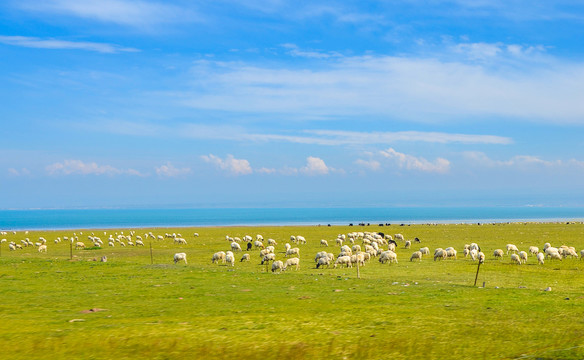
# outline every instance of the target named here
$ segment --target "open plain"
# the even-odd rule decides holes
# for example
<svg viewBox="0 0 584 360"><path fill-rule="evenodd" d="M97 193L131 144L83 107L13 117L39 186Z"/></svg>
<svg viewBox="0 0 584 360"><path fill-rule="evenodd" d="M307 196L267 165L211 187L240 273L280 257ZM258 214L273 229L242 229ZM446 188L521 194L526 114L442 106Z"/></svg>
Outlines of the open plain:
<svg viewBox="0 0 584 360"><path fill-rule="evenodd" d="M301 226L127 229L9 232L1 236L0 273L0 341L3 359L120 359L139 358L162 359L419 359L584 359L584 262L580 258L548 259L541 266L531 254L525 264L515 265L506 253L500 260L493 257L493 251L512 243L526 253L530 246L573 246L579 254L584 247L584 227L583 223L552 223L468 224L387 226ZM405 241L397 241L398 264L381 264L376 256L358 269L332 266L316 269L314 258L319 250L339 254L338 235L365 231L401 234L410 241L417 237L421 240L405 250ZM266 242L274 238L276 258L285 262L285 243L300 248L300 268L273 273L270 266L262 265L258 249L247 250L242 240L243 251L235 253L235 265L211 262L214 252L231 250L226 236L255 239L259 233ZM473 287L478 263L463 255L464 244L478 243L486 257ZM438 248L454 247L458 252L457 259L433 260L432 253ZM10 251L8 243L36 242L46 238L46 254L33 245ZM131 235L134 244L140 235L145 246L129 246L127 238L108 246L108 236ZM418 261L409 262L412 252L427 246L431 253ZM174 253L186 253L188 262L173 263ZM85 249L72 249L67 238L85 243ZM307 244L291 243L290 236L303 235ZM98 236L103 242L101 248L94 247L89 237ZM164 235L173 233L187 242L183 245ZM244 253L250 254L250 261L239 262ZM364 246L360 238L354 243ZM322 238L329 246L321 246Z"/></svg>

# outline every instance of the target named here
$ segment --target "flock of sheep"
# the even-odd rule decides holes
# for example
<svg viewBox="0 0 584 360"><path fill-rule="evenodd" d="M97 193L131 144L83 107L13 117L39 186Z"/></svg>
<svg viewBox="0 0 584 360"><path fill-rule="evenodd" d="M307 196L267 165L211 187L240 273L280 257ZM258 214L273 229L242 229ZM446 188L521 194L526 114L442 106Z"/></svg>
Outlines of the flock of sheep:
<svg viewBox="0 0 584 360"><path fill-rule="evenodd" d="M397 252L398 248L411 249L413 243L421 243L421 239L406 240L402 234L389 235L375 232L353 232L346 234L339 234L333 242L340 250L338 254L320 250L314 258L316 268L333 266L335 268L342 266L351 267L356 264L363 266L376 257L381 264L398 262ZM262 235L258 234L254 238L249 235L238 237L225 236L230 248L225 251L216 251L211 258L211 262L235 266L236 258L234 252L243 252L242 245L248 251L259 250L260 264L268 266L271 262L271 272L282 272L293 266L298 270L300 265L300 247L293 247L290 243L300 246L308 243L304 236L292 235L289 243L285 243L283 251L276 252L277 241L270 238L265 241ZM546 242L541 252L537 246L530 246L528 251L521 251L513 244L507 244L505 249L496 249L493 253L493 259L499 259L508 254L512 263L525 265L530 255L535 256L539 264L543 264L547 258L561 260L568 257L584 259L584 249L578 253L574 247L563 245L557 248ZM102 235L107 236L108 247L123 246L144 246L144 240L149 238L159 240L171 239L175 245L187 245L187 240L179 233L156 235L151 232L145 233L143 237L131 230L127 235L122 231L109 234L105 230ZM36 247L39 252L47 253L47 240L43 237L39 237L38 242L33 242L27 237L19 242L11 241L7 245L12 252L27 247ZM481 263L485 261L485 255L477 243L464 245L463 252L464 257ZM433 260L457 259L458 253L454 247L434 249ZM70 236L56 237L54 243L68 242L77 249L85 249L85 243L78 238L83 235L83 231ZM429 247L421 247L410 255L410 261L420 261L431 253ZM96 248L104 247L104 241L92 232L86 239ZM187 255L184 251L174 254L173 260L175 264L182 261L187 265ZM243 253L239 262L251 261L250 253ZM319 243L321 247L329 248L329 241L322 239ZM284 259L277 259L277 254L283 254ZM0 245L8 241L4 238L1 238ZM0 235L5 236L9 232L1 231ZM199 233L194 233L193 237L198 237ZM29 235L27 230L24 234Z"/></svg>

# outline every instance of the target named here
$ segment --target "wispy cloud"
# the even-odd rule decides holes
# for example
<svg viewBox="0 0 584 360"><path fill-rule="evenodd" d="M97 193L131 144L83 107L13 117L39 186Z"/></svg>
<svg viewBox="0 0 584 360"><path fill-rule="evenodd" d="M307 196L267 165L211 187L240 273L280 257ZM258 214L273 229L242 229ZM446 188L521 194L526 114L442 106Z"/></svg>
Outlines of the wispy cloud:
<svg viewBox="0 0 584 360"><path fill-rule="evenodd" d="M584 112L579 94L584 92L584 63L567 63L551 57L540 59L512 56L510 50L505 50L506 57L487 63L460 59L442 54L432 57L420 58L413 56L361 56L321 59L323 66L300 69L290 67L285 64L268 67L250 63L198 61L191 71L197 80L190 91L167 93L169 97L186 106L200 109L252 114L268 114L289 119L330 118L353 116L372 116L429 123L468 120L492 116L514 118L530 121L542 121L570 123L582 123ZM482 53L489 52L483 49L477 51ZM506 47L502 44L493 49ZM516 47L515 52L523 50Z"/></svg>
<svg viewBox="0 0 584 360"><path fill-rule="evenodd" d="M324 52L321 50L304 50L300 49L297 45L288 43L281 46L287 49L289 54L296 57L300 57L320 59L324 59L334 57L338 57L343 56L337 52Z"/></svg>
<svg viewBox="0 0 584 360"><path fill-rule="evenodd" d="M138 49L122 47L117 45L102 43L91 42L71 41L52 39L42 39L34 37L14 36L0 36L0 42L9 45L32 48L69 50L83 50L104 53L133 52L139 51Z"/></svg>
<svg viewBox="0 0 584 360"><path fill-rule="evenodd" d="M106 23L111 23L139 28L150 28L156 25L184 21L199 21L202 19L195 13L189 9L161 2L134 0L102 0L98 1L88 0L47 0L42 2L26 0L18 2L18 7L24 10L33 12L76 17L93 20Z"/></svg>
<svg viewBox="0 0 584 360"><path fill-rule="evenodd" d="M424 158L398 152L391 148L379 152L382 156L395 162L398 167L402 169L413 170L425 172L440 173L447 173L450 169L450 162L446 159L442 158L438 158L433 162L429 161Z"/></svg>
<svg viewBox="0 0 584 360"><path fill-rule="evenodd" d="M133 169L119 169L109 165L99 165L95 162L89 162L87 163L80 160L64 160L66 161L54 163L46 167L46 170L49 175L105 175L109 176L120 175L145 176L138 171Z"/></svg>
<svg viewBox="0 0 584 360"><path fill-rule="evenodd" d="M376 171L380 170L381 166L380 162L372 159L368 160L359 159L355 161L355 164L368 170L375 171Z"/></svg>
<svg viewBox="0 0 584 360"><path fill-rule="evenodd" d="M9 175L15 177L21 176L25 176L30 175L30 171L26 168L17 169L15 168L10 168L7 170Z"/></svg>
<svg viewBox="0 0 584 360"><path fill-rule="evenodd" d="M191 173L192 171L191 169L187 167L181 168L177 168L174 166L169 162L166 164L155 168L156 174L162 177L179 177Z"/></svg>
<svg viewBox="0 0 584 360"><path fill-rule="evenodd" d="M465 159L470 160L470 163L475 166L490 167L503 167L523 169L540 167L549 168L558 168L562 167L584 169L584 161L575 159L563 160L546 160L541 158L541 157L529 155L517 155L505 160L495 160L491 158L483 152L464 152L463 155Z"/></svg>
<svg viewBox="0 0 584 360"><path fill-rule="evenodd" d="M309 144L329 146L388 144L399 142L422 142L447 144L451 143L470 144L485 144L504 145L513 143L513 139L503 136L480 134L469 134L434 132L412 131L387 132L369 131L321 130L299 130L293 134L290 130L287 134L269 133L255 133L241 126L227 125L187 124L166 125L131 122L119 120L113 121L108 120L104 121L97 120L89 126L92 130L134 136L165 137L179 137L195 139L220 140L226 140L238 142L284 142L302 144Z"/></svg>
<svg viewBox="0 0 584 360"><path fill-rule="evenodd" d="M253 171L248 160L242 159L237 159L229 153L225 159L219 157L212 154L201 156L201 159L208 163L210 163L214 165L222 170L226 171L233 175L247 175L252 173Z"/></svg>

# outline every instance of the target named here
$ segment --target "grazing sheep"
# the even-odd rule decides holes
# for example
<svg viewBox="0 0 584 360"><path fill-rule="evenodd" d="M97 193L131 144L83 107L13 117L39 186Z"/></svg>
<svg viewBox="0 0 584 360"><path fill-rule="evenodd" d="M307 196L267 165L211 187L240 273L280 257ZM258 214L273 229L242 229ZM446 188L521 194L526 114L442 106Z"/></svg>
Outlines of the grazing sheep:
<svg viewBox="0 0 584 360"><path fill-rule="evenodd" d="M284 266L283 262L279 260L272 262L272 266L271 271L274 272L277 270L279 270L281 273Z"/></svg>
<svg viewBox="0 0 584 360"><path fill-rule="evenodd" d="M316 269L317 267L317 269L322 266L327 266L327 269L330 265L330 261L328 257L321 257L317 259Z"/></svg>
<svg viewBox="0 0 584 360"><path fill-rule="evenodd" d="M411 241L407 240L409 241L406 241L404 247L405 249L409 249L411 246Z"/></svg>
<svg viewBox="0 0 584 360"><path fill-rule="evenodd" d="M380 255L378 261L385 265L386 262L393 263L398 263L396 253L390 250L386 250L388 251L383 251Z"/></svg>
<svg viewBox="0 0 584 360"><path fill-rule="evenodd" d="M232 242L230 246L232 251L242 251L242 250L239 244L235 242Z"/></svg>
<svg viewBox="0 0 584 360"><path fill-rule="evenodd" d="M245 253L240 260L240 262L246 261L250 261L250 255L246 253Z"/></svg>
<svg viewBox="0 0 584 360"><path fill-rule="evenodd" d="M317 262L319 258L327 257L327 252L325 251L321 251L317 253L314 260L316 261L314 262Z"/></svg>
<svg viewBox="0 0 584 360"><path fill-rule="evenodd" d="M336 240L336 244L340 246L342 246L342 245L344 241L342 238L337 238Z"/></svg>
<svg viewBox="0 0 584 360"><path fill-rule="evenodd" d="M528 258L528 256L527 252L523 251L520 251L519 254L520 261L525 264Z"/></svg>
<svg viewBox="0 0 584 360"><path fill-rule="evenodd" d="M580 251L580 259L583 260L584 258L584 249Z"/></svg>
<svg viewBox="0 0 584 360"><path fill-rule="evenodd" d="M249 251L251 250L253 245L251 244L253 243L247 243L246 250Z"/></svg>
<svg viewBox="0 0 584 360"><path fill-rule="evenodd" d="M546 242L543 247L544 253L546 249L552 246L551 245L548 241L547 244Z"/></svg>
<svg viewBox="0 0 584 360"><path fill-rule="evenodd" d="M11 251L15 251L16 249L16 244L10 243L9 244L9 250Z"/></svg>
<svg viewBox="0 0 584 360"><path fill-rule="evenodd" d="M187 243L186 239L182 238L175 238L173 242L179 245L187 245ZM137 240L136 241L136 246L139 246L138 242L142 243L141 241ZM142 245L143 247L143 244Z"/></svg>
<svg viewBox="0 0 584 360"><path fill-rule="evenodd" d="M399 240L404 241L405 239L403 235L401 234L396 234L395 233L394 238L396 241Z"/></svg>
<svg viewBox="0 0 584 360"><path fill-rule="evenodd" d="M448 258L452 258L457 259L457 252L454 248L450 247L446 249L445 248L446 253L446 257Z"/></svg>
<svg viewBox="0 0 584 360"><path fill-rule="evenodd" d="M365 260L364 253L358 253L356 254L351 256L351 263L353 264L358 263L358 265L363 266L365 265Z"/></svg>
<svg viewBox="0 0 584 360"><path fill-rule="evenodd" d="M235 260L234 254L230 251L228 251L226 252L225 261L231 264L231 266L234 266Z"/></svg>
<svg viewBox="0 0 584 360"><path fill-rule="evenodd" d="M512 253L510 259L511 257L511 261L519 265L520 264L522 263L520 258L518 254Z"/></svg>
<svg viewBox="0 0 584 360"><path fill-rule="evenodd" d="M515 245L511 244L507 244L506 247L507 252L505 253L509 254L509 252L512 252L517 253L519 251L517 247Z"/></svg>
<svg viewBox="0 0 584 360"><path fill-rule="evenodd" d="M352 246L351 251L357 253L355 252L360 252L361 250L361 249L360 245L357 244ZM369 245L365 245L365 247L366 251L368 246L371 248L371 246Z"/></svg>
<svg viewBox="0 0 584 360"><path fill-rule="evenodd" d="M226 260L225 259L226 253L222 251L220 251L215 253L214 253L212 257L212 263L218 263L221 259L222 263L225 263Z"/></svg>
<svg viewBox="0 0 584 360"><path fill-rule="evenodd" d="M136 240L135 243L136 246L144 246L144 243L140 240Z"/></svg>
<svg viewBox="0 0 584 360"><path fill-rule="evenodd" d="M78 242L75 244L75 248L76 250L79 249L83 249L85 248L85 244L82 242Z"/></svg>
<svg viewBox="0 0 584 360"><path fill-rule="evenodd" d="M285 257L292 256L290 255L295 255L299 257L299 248L292 248L288 250L287 250L285 254Z"/></svg>
<svg viewBox="0 0 584 360"><path fill-rule="evenodd" d="M321 238L320 245L321 246L329 247L328 246L328 242L326 240L322 239Z"/></svg>
<svg viewBox="0 0 584 360"><path fill-rule="evenodd" d="M389 242L388 246L388 250L395 252L396 248L397 247L395 242Z"/></svg>
<svg viewBox="0 0 584 360"><path fill-rule="evenodd" d="M543 253L539 252L537 255L538 264L542 265L544 264L544 260L545 256Z"/></svg>
<svg viewBox="0 0 584 360"><path fill-rule="evenodd" d="M480 252L480 247L479 245L475 243L471 243L469 247L469 250L477 250L477 254L479 250Z"/></svg>
<svg viewBox="0 0 584 360"><path fill-rule="evenodd" d="M255 248L257 249L259 248L264 249L264 246L262 242L257 240L254 243Z"/></svg>
<svg viewBox="0 0 584 360"><path fill-rule="evenodd" d="M337 258L334 264L334 268L338 267L336 266L339 265L345 265L348 267L352 267L351 256L341 256Z"/></svg>
<svg viewBox="0 0 584 360"><path fill-rule="evenodd" d="M285 263L284 262L283 270L286 270L288 266L296 266L296 270L300 269L299 268L299 258L289 258L291 259L287 259Z"/></svg>
<svg viewBox="0 0 584 360"><path fill-rule="evenodd" d="M297 237L296 235L296 241L299 243L306 244L306 239L302 236L298 235Z"/></svg>
<svg viewBox="0 0 584 360"><path fill-rule="evenodd" d="M268 253L270 254L266 254L262 259L261 263L262 265L270 261L275 261L276 257L274 253Z"/></svg>
<svg viewBox="0 0 584 360"><path fill-rule="evenodd" d="M496 258L502 258L504 254L504 253L502 249L498 249L494 250L493 256Z"/></svg>
<svg viewBox="0 0 584 360"><path fill-rule="evenodd" d="M186 253L177 253L175 254L174 255L174 262L175 264L182 260L184 260L186 266L187 264L187 257Z"/></svg>
<svg viewBox="0 0 584 360"><path fill-rule="evenodd" d="M478 253L478 259L480 264L484 263L485 259L485 255L482 251Z"/></svg>
<svg viewBox="0 0 584 360"><path fill-rule="evenodd" d="M277 242L273 239L269 238L267 242L267 244L273 246L277 246Z"/></svg>
<svg viewBox="0 0 584 360"><path fill-rule="evenodd" d="M41 252L45 252L46 254L47 250L47 246L43 244L44 245L40 245L38 248L38 252L40 253Z"/></svg>
<svg viewBox="0 0 584 360"><path fill-rule="evenodd" d="M437 259L441 260L446 259L447 255L447 253L444 249L440 248L439 248L435 250L434 255L434 261L438 260Z"/></svg>
<svg viewBox="0 0 584 360"><path fill-rule="evenodd" d="M420 262L422 258L422 253L420 251L416 251L411 255L410 260L411 262L415 260L416 259L418 259Z"/></svg>
<svg viewBox="0 0 584 360"><path fill-rule="evenodd" d="M430 253L430 251L428 247L421 247L419 251L424 255L429 255Z"/></svg>
<svg viewBox="0 0 584 360"><path fill-rule="evenodd" d="M529 253L533 255L537 256L537 255L539 252L539 248L535 246L530 246L529 249Z"/></svg>
<svg viewBox="0 0 584 360"><path fill-rule="evenodd" d="M268 253L275 253L275 247L273 246L269 246L264 249L268 251Z"/></svg>

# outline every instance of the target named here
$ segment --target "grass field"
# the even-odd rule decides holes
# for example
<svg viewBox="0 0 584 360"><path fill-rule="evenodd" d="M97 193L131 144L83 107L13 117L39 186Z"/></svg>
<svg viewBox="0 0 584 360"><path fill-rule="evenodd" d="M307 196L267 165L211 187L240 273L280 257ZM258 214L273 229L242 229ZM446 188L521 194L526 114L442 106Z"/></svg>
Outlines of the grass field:
<svg viewBox="0 0 584 360"><path fill-rule="evenodd" d="M511 243L526 251L531 244L542 248L544 243L574 246L578 251L584 248L584 225L580 223L433 225L345 227L238 227L159 229L138 229L136 235L151 231L155 234L181 233L189 245L175 245L172 240L152 241L153 265L147 239L144 247L108 247L103 230L77 230L78 239L88 245L87 235L94 231L107 245L98 250L74 250L71 261L69 243L54 244L54 238L73 235L73 231L38 231L1 236L17 243L26 237L35 243L41 235L48 240L48 253L39 253L34 246L11 252L3 242L0 257L0 345L3 350L2 359L238 359L515 359L584 359L584 262L579 259L549 260L542 266L531 256L526 265L513 265L507 255L501 261L493 258L492 251ZM418 236L423 242L409 250L398 244L398 264L382 265L375 259L360 268L360 280L356 268L315 269L314 260L321 239L329 240L329 252L339 253L333 241L338 234L354 231L382 231L388 234L403 233L408 240ZM274 275L261 265L257 250L250 250L251 262L236 262L235 267L210 263L213 252L230 250L225 235L242 237L247 234L276 239L278 259L284 259L284 245L292 235L303 235L309 242L300 246L301 268ZM458 260L408 262L411 253L422 245L433 248L453 246L460 252ZM477 288L473 286L478 263L462 257L463 245L477 242L488 257L480 269ZM175 252L187 252L188 264L173 264L172 257ZM91 261L107 255L108 262ZM128 230L108 230L108 234L123 231L128 234Z"/></svg>

